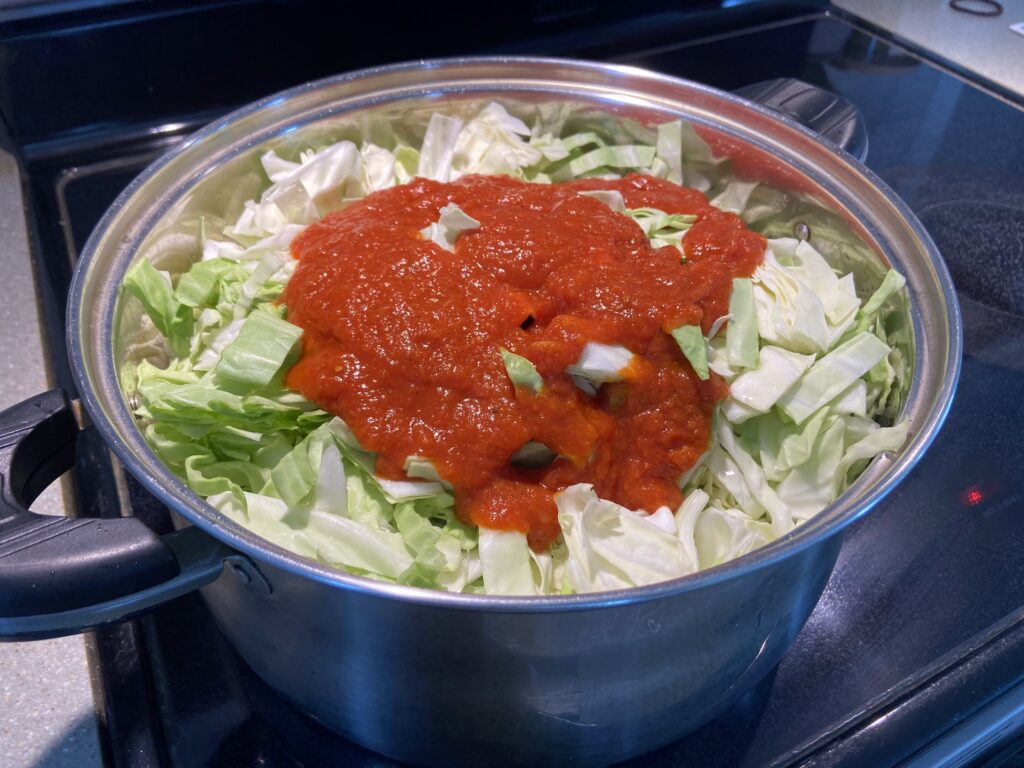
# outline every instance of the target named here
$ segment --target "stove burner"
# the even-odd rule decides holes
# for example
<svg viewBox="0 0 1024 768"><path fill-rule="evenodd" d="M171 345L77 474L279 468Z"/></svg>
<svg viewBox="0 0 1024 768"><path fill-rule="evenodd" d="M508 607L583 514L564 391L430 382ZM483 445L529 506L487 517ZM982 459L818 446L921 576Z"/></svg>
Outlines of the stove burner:
<svg viewBox="0 0 1024 768"><path fill-rule="evenodd" d="M935 202L919 210L918 215L936 243L950 270L958 290L975 300L994 308L1024 316L1024 208L978 200Z"/></svg>

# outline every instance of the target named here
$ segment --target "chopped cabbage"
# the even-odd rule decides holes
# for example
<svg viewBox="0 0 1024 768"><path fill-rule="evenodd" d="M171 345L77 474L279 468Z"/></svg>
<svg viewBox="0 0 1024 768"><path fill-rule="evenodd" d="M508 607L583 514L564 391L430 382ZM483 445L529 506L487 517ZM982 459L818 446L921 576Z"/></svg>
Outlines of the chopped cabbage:
<svg viewBox="0 0 1024 768"><path fill-rule="evenodd" d="M454 204L447 204L440 209L438 221L419 231L422 237L433 242L442 248L454 253L456 240L461 233L479 228L480 222L469 216Z"/></svg>
<svg viewBox="0 0 1024 768"><path fill-rule="evenodd" d="M685 325L676 328L671 331L672 336L700 379L707 380L710 376L708 366L706 342L699 326Z"/></svg>
<svg viewBox="0 0 1024 768"><path fill-rule="evenodd" d="M527 389L536 394L541 392L543 388L543 379L531 361L524 357L512 353L504 348L500 348L500 353L508 375L514 386Z"/></svg>
<svg viewBox="0 0 1024 768"><path fill-rule="evenodd" d="M677 120L651 130L625 121L617 129L584 122L573 132L541 114L533 128L494 102L470 120L434 113L418 148L394 141L362 144L344 140L289 159L269 150L259 159L268 186L227 226L201 221L194 265L176 276L142 259L125 274L124 295L135 298L166 346L125 370L125 382L138 396L136 412L153 449L170 468L226 516L289 551L371 578L450 591L518 595L579 593L639 586L686 575L742 555L786 533L830 504L874 457L904 445L909 425L896 419L910 381L909 331L902 317L904 279L891 269L862 302L864 246L827 213L802 214L817 235L811 242L792 238L796 197L728 175L728 161L716 158L691 125ZM576 484L555 494L562 539L545 552L534 552L522 533L474 528L456 517L451 489L429 457L408 456L405 479L384 478L348 426L282 384L302 334L277 302L294 268L289 244L305 226L355 199L420 176L445 182L469 173L506 174L542 184L583 177L617 178L630 171L649 174L700 189L722 210L737 213L770 238L763 262L749 279L734 279L727 313L705 334L694 324L670 332L702 380L713 372L728 382L730 393L717 410L708 451L678 480L685 497L678 509L631 510L598 497L590 485ZM634 353L623 346L589 342L566 372L585 393L626 378ZM696 217L627 207L619 191L580 192L631 218L655 246L679 248ZM452 253L459 236L481 225L452 203L420 235ZM513 385L537 394L545 381L527 358L499 349ZM548 447L530 442L522 456L552 455Z"/></svg>
<svg viewBox="0 0 1024 768"><path fill-rule="evenodd" d="M587 342L575 364L566 368L566 372L586 391L594 392L596 388L605 383L622 381L625 377L624 373L633 359L633 352L620 345L610 345L594 342Z"/></svg>

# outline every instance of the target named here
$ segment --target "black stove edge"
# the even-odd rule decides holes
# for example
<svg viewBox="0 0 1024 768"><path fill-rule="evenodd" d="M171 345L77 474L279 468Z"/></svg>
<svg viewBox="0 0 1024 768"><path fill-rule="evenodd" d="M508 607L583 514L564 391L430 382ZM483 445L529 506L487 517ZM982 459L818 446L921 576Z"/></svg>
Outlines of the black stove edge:
<svg viewBox="0 0 1024 768"><path fill-rule="evenodd" d="M542 35L527 41L503 44L493 49L494 55L538 55L537 51L567 51L569 55L597 60L619 61L647 54L651 50L674 47L680 44L679 33L686 32L682 37L686 45L701 44L723 37L733 36L739 31L747 32L776 24L788 24L825 15L831 9L828 0L746 0L737 4L704 9L681 8L637 17L614 24L587 29L585 44L574 31ZM623 54L624 40L628 40L629 52Z"/></svg>
<svg viewBox="0 0 1024 768"><path fill-rule="evenodd" d="M686 45L701 44L736 35L737 28L747 31L760 30L828 16L820 0L767 0L729 8L655 14L586 30L586 45L581 44L576 33L547 35L522 42L502 44L483 51L468 51L465 55L582 57L589 60L627 63L630 59L679 46L679 40L666 41L667 33L685 21L688 33L697 35L686 39ZM18 144L5 132L8 151L17 155L25 167L36 168L73 162L83 154L97 157L122 156L135 147L151 149L156 144L167 150L199 129L246 105L238 103L222 109L210 109L177 115L171 124L164 119L124 124L112 123L61 133L45 139ZM640 47L622 54L623 39L634 40ZM643 47L644 41L659 40L657 44ZM722 26L727 18L730 26L724 32ZM138 0L117 0L127 4ZM7 119L0 112L0 123Z"/></svg>
<svg viewBox="0 0 1024 768"><path fill-rule="evenodd" d="M90 664L95 709L103 765L112 768L168 768L167 751L161 720L156 716L157 706L143 633L139 621L129 621L90 632L86 636L86 651Z"/></svg>
<svg viewBox="0 0 1024 768"><path fill-rule="evenodd" d="M36 0L32 2L13 3L0 12L0 24L9 24L30 21L37 19L59 17L65 25L74 24L80 16L93 12L104 12L117 11L119 6L142 5L144 0Z"/></svg>
<svg viewBox="0 0 1024 768"><path fill-rule="evenodd" d="M947 652L942 657L851 714L845 720L816 739L798 746L771 766L816 766L852 765L854 757L866 765L899 765L903 768L935 768L939 766L994 765L1020 738L1019 730L1024 716L1024 643L1024 607Z"/></svg>
<svg viewBox="0 0 1024 768"><path fill-rule="evenodd" d="M689 39L729 27L734 28L802 9L827 7L827 0L747 0L738 4L724 0L642 0L629 6L602 0L569 3L553 0L502 6L500 21L486 35L429 17L430 24L406 24L383 46L344 48L345 55L331 54L327 33L343 14L330 0L268 3L261 0L152 0L114 5L114 10L86 3L74 18L40 16L20 22L6 21L0 10L0 47L6 52L0 75L5 81L0 101L14 138L23 146L85 131L124 128L126 115L142 120L155 119L185 105L197 110L244 103L310 80L382 64L447 56L532 54L600 58L625 47L650 47L655 40ZM152 38L156 25L172 24L167 33L190 36L185 39L194 49L229 24L262 23L277 26L301 13L317 14L326 21L317 28L320 36L291 60L250 60L248 76L239 82L225 76L235 60L249 53L244 44L221 39L211 50L192 51L172 73L159 64ZM139 58L139 67L129 68L130 78L108 65L95 74L105 75L103 99L86 98L88 89L75 88L60 72L91 72L107 59L94 53L113 48L122 49L125 59ZM48 112L37 108L38 94L49 82L59 87L51 95L65 108ZM208 87L192 90L182 85L203 77ZM454 7L469 11L477 7L467 0L460 0ZM360 18L372 16L372 8L363 7ZM212 14L208 29L201 22ZM552 12L559 7L569 15Z"/></svg>
<svg viewBox="0 0 1024 768"><path fill-rule="evenodd" d="M974 72L940 55L882 27L835 6L830 6L826 14L834 17L867 34L898 45L920 59L962 82L1016 108L1024 108L1024 94L1019 94Z"/></svg>
<svg viewBox="0 0 1024 768"><path fill-rule="evenodd" d="M147 646L141 621L131 620L101 627L86 633L86 651L103 763L108 768L168 768L167 751ZM79 504L73 505L72 514L77 517L114 518L131 511L122 467L93 426L80 433L76 446L76 463L72 471L72 481ZM158 532L166 532L170 521L162 525L143 516L144 521Z"/></svg>
<svg viewBox="0 0 1024 768"><path fill-rule="evenodd" d="M104 126L86 131L66 133L47 140L22 145L17 150L26 166L59 165L69 162L77 166L76 160L83 155L100 157L108 155L123 156L136 147L150 149L157 147L166 150L211 122L223 117L241 105L224 109L205 110L200 112L176 115L174 121L158 120L125 126L117 125Z"/></svg>
<svg viewBox="0 0 1024 768"><path fill-rule="evenodd" d="M1019 732L1024 724L1024 685L1020 685L1005 694L950 734L922 750L904 764L901 768L994 768L1005 765L1008 760L1015 757L1017 761L1014 765L1020 765L1020 754L1024 741Z"/></svg>

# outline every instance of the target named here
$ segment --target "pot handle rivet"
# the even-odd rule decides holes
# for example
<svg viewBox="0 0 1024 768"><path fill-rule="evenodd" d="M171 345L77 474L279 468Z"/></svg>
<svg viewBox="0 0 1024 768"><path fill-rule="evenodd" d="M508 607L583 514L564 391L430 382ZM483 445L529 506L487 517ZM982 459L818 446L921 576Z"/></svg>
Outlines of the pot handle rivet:
<svg viewBox="0 0 1024 768"><path fill-rule="evenodd" d="M272 585L256 564L245 555L235 554L225 558L225 563L241 582L261 596L269 596L273 591Z"/></svg>

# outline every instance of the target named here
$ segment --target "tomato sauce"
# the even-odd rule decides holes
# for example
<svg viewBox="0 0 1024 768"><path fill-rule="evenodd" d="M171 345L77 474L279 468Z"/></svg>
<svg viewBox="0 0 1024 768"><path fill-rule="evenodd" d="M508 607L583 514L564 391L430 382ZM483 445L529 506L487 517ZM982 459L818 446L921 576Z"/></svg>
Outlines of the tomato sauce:
<svg viewBox="0 0 1024 768"><path fill-rule="evenodd" d="M301 358L288 374L287 384L346 421L363 446L378 455L376 472L386 478L403 479L408 456L428 458L454 489L459 518L479 526L524 531L532 548L543 549L559 534L553 493L579 481L593 484L598 495L633 509L674 508L682 499L676 480L707 449L713 407L728 391L719 377L701 382L667 331L682 324L700 324L705 331L727 310L732 277L749 276L761 261L766 242L735 216L713 208L700 192L647 176L631 175L619 180L584 180L555 185L531 184L504 177L467 176L449 184L420 179L372 194L308 227L291 245L298 265L284 295L289 320L304 329ZM653 248L637 223L578 191L618 189L629 208L649 207L698 217L683 239L685 261L675 247ZM635 354L622 382L602 386L596 395L585 394L564 372L589 341L624 345ZM453 202L482 225L459 235L452 253L423 238L418 232L438 219L440 207ZM540 394L512 386L499 353L500 346L529 359L545 380ZM531 439L550 447L559 457L545 468L512 467L510 457Z"/></svg>

